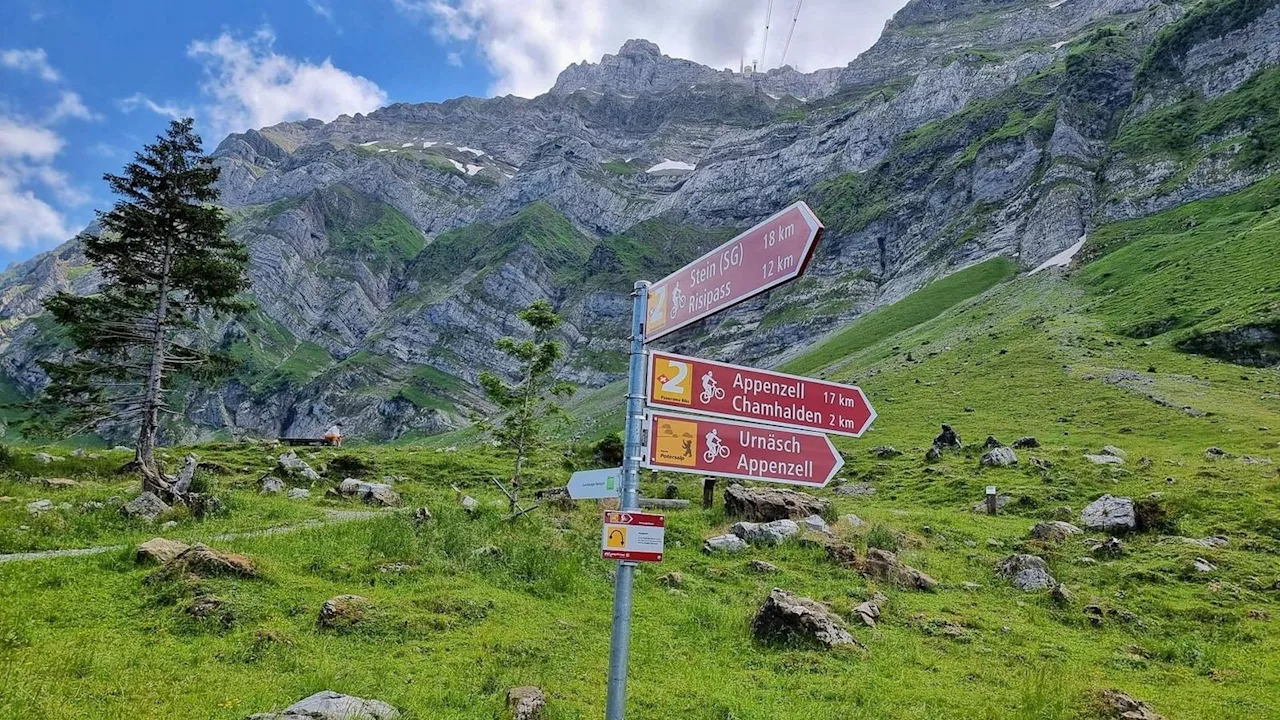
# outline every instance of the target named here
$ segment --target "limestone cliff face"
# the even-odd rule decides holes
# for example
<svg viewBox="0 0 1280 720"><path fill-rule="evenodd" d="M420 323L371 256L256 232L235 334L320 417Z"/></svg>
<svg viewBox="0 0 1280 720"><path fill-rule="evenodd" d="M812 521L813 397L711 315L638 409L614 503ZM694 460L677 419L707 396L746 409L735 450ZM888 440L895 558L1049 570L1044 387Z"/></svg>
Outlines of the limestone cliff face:
<svg viewBox="0 0 1280 720"><path fill-rule="evenodd" d="M879 42L845 67L801 73L789 68L746 74L667 57L653 43L635 39L599 62L570 65L546 95L393 105L365 115L287 123L229 136L213 152L234 235L249 247L256 311L243 318L204 327L205 339L242 359L242 370L230 384L190 391L184 420L171 435L190 440L220 432L315 435L336 418L371 438L457 427L471 411L488 409L475 384L481 370L514 370L492 347L496 338L524 333L513 312L537 298L551 299L566 317L566 379L596 387L623 374L630 283L641 276L655 279L797 198L809 200L829 229L805 279L670 338L678 349L766 365L933 278L994 255L1008 255L1029 268L1077 242L1095 224L1157 212L1187 201L1237 190L1274 171L1276 159L1261 133L1267 118L1231 111L1280 86L1280 1L1174 2L1151 0L913 0L888 24ZM35 393L45 380L36 361L60 352L56 337L39 317L42 300L60 288L91 293L98 280L73 241L0 275L0 370L22 393ZM1176 143L1160 136L1170 117L1196 119Z"/></svg>

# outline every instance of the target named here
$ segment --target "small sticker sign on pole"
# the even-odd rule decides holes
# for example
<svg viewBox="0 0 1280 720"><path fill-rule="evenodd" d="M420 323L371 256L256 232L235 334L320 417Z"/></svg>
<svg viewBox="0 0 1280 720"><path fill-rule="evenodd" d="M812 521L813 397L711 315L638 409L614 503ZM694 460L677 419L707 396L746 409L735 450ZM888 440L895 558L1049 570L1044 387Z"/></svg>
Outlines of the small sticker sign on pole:
<svg viewBox="0 0 1280 720"><path fill-rule="evenodd" d="M604 513L604 521L602 537L602 558L608 560L619 560L637 562L662 562L664 547L665 517L661 515L635 512L609 511Z"/></svg>

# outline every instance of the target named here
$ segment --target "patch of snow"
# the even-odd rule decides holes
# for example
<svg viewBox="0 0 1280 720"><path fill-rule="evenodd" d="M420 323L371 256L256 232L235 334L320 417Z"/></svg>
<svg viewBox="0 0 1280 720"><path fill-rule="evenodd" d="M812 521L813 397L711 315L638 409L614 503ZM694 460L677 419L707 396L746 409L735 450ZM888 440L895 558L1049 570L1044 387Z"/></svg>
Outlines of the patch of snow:
<svg viewBox="0 0 1280 720"><path fill-rule="evenodd" d="M1046 7L1050 9L1054 9L1064 4L1067 0L1055 0L1052 2L1047 4Z"/></svg>
<svg viewBox="0 0 1280 720"><path fill-rule="evenodd" d="M378 152L388 152L388 149L386 148L378 148Z"/></svg>
<svg viewBox="0 0 1280 720"><path fill-rule="evenodd" d="M435 146L437 143L434 141L426 141L422 143L422 148L425 149Z"/></svg>
<svg viewBox="0 0 1280 720"><path fill-rule="evenodd" d="M767 97L768 97L775 100L779 100L780 96L772 94L773 93L765 93Z"/></svg>
<svg viewBox="0 0 1280 720"><path fill-rule="evenodd" d="M374 140L358 144L363 147L366 147L377 144L380 141Z"/></svg>
<svg viewBox="0 0 1280 720"><path fill-rule="evenodd" d="M511 179L514 175L512 173L502 172L502 173L507 179Z"/></svg>
<svg viewBox="0 0 1280 720"><path fill-rule="evenodd" d="M470 153L478 157L484 155L484 151L471 148L463 146L459 146L457 149L462 152Z"/></svg>
<svg viewBox="0 0 1280 720"><path fill-rule="evenodd" d="M620 93L619 96L620 97L628 99L635 99L636 96L623 94Z"/></svg>
<svg viewBox="0 0 1280 720"><path fill-rule="evenodd" d="M415 144L412 142L406 142L401 145L402 148L406 148L411 147Z"/></svg>
<svg viewBox="0 0 1280 720"><path fill-rule="evenodd" d="M468 175L472 176L474 175L483 169L483 166L471 164L467 164L465 170Z"/></svg>
<svg viewBox="0 0 1280 720"><path fill-rule="evenodd" d="M457 170L465 172L465 169L462 164L452 159L446 158Z"/></svg>
<svg viewBox="0 0 1280 720"><path fill-rule="evenodd" d="M674 170L675 171L692 171L696 169L696 165L681 161L672 160L664 158L663 162L657 164L649 168L646 172L651 173Z"/></svg>
<svg viewBox="0 0 1280 720"><path fill-rule="evenodd" d="M389 152L394 153L398 152L398 150L396 149L390 149Z"/></svg>
<svg viewBox="0 0 1280 720"><path fill-rule="evenodd" d="M1082 249L1087 240L1087 234L1080 237L1079 241L1063 251L1052 257L1031 271L1030 274L1034 274L1040 271L1053 267L1063 267L1068 265L1073 257Z"/></svg>
<svg viewBox="0 0 1280 720"><path fill-rule="evenodd" d="M1054 50L1058 50L1069 43L1069 41L1063 41L1052 44L1051 46Z"/></svg>

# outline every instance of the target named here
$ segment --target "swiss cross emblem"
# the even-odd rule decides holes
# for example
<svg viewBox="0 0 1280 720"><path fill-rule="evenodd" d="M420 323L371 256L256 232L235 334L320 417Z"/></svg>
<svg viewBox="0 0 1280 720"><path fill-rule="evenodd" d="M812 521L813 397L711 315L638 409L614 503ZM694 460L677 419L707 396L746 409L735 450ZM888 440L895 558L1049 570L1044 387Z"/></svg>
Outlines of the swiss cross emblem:
<svg viewBox="0 0 1280 720"><path fill-rule="evenodd" d="M658 382L662 384L666 384L669 380L669 378L665 375L659 375L657 379L658 379Z"/></svg>

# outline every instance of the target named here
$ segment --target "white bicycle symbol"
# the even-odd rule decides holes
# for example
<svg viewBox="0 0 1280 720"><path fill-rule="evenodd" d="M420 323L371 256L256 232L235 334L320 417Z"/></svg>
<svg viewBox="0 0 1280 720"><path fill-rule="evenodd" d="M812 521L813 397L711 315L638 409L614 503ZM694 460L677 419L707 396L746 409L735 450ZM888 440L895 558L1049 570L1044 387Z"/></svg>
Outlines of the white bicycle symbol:
<svg viewBox="0 0 1280 720"><path fill-rule="evenodd" d="M724 389L718 386L714 386L711 388L705 388L700 394L700 400L703 404L709 402L713 397L716 399L721 400L725 398L726 394Z"/></svg>
<svg viewBox="0 0 1280 720"><path fill-rule="evenodd" d="M678 282L671 295L671 304L669 314L673 319L678 313L687 304L687 300Z"/></svg>
<svg viewBox="0 0 1280 720"><path fill-rule="evenodd" d="M718 448L709 446L704 454L704 461L710 463L715 461L717 457L726 458L730 457L730 449L724 445L719 445Z"/></svg>

